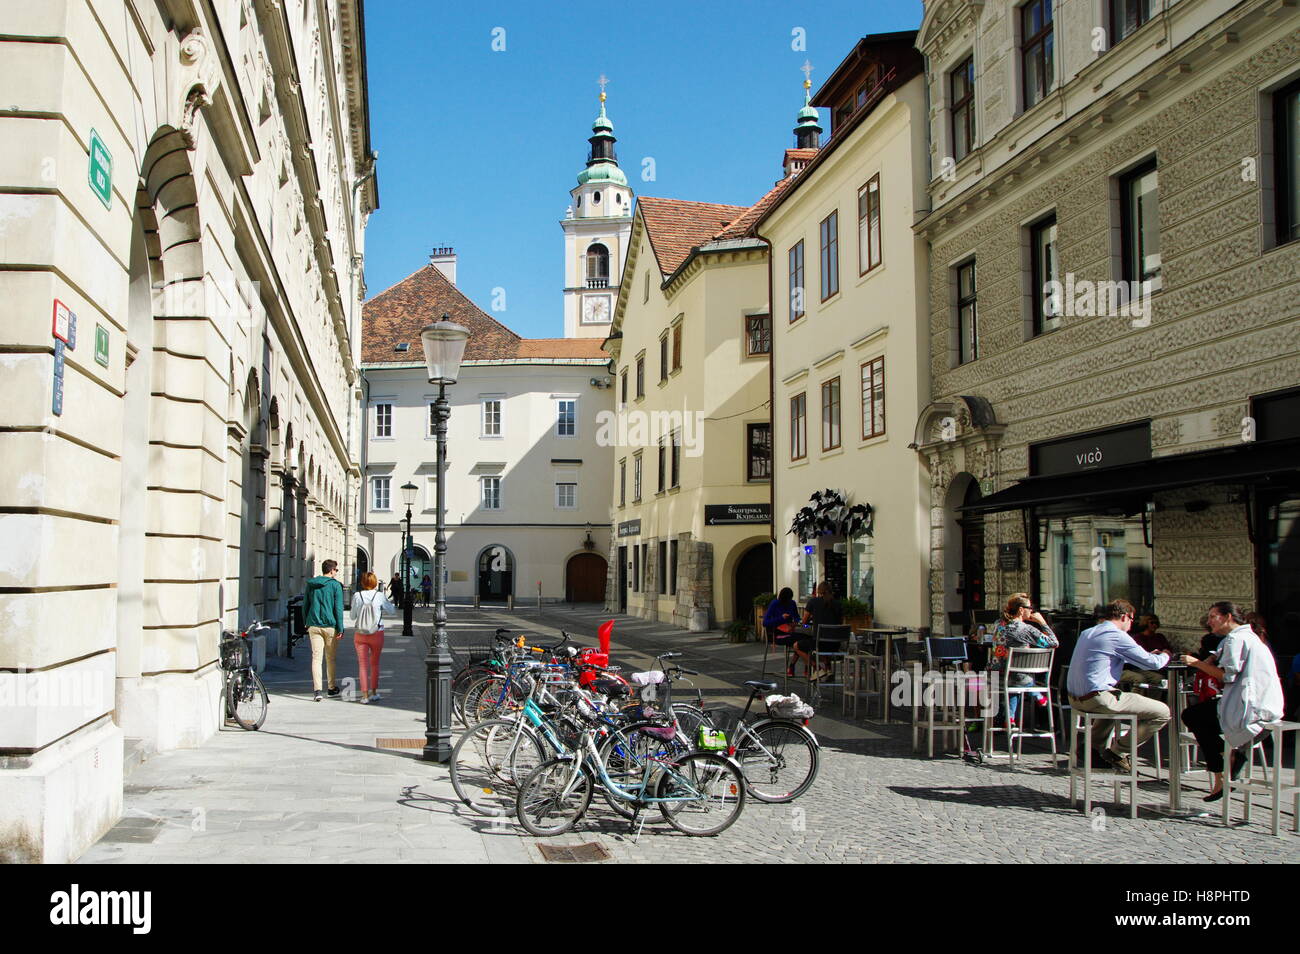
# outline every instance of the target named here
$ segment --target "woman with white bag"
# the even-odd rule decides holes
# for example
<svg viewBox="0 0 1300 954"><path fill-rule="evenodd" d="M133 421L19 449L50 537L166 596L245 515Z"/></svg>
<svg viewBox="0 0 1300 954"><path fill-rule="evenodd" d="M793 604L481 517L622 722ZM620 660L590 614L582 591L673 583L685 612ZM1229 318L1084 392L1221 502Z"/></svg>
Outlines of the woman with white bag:
<svg viewBox="0 0 1300 954"><path fill-rule="evenodd" d="M351 609L354 626L354 642L358 658L362 705L379 699L380 657L384 643L383 612L396 613L396 608L378 588L378 579L372 571L362 575L360 590L354 594Z"/></svg>

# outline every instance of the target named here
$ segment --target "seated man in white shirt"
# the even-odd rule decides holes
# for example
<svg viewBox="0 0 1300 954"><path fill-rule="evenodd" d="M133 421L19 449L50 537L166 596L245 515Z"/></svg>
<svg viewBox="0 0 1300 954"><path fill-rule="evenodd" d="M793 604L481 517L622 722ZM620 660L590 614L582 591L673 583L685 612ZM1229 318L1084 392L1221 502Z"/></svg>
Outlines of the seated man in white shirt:
<svg viewBox="0 0 1300 954"><path fill-rule="evenodd" d="M1150 653L1140 647L1128 634L1135 616L1135 608L1127 600L1119 599L1104 606L1100 614L1101 622L1080 635L1073 652L1067 682L1067 690L1072 708L1081 712L1133 714L1137 716L1137 745L1141 744L1168 724L1171 712L1166 704L1139 694L1121 691L1118 687L1124 664L1128 663L1142 670L1157 671L1165 668L1171 659L1168 652ZM1123 751L1129 739L1121 740L1113 722L1105 722L1100 740L1094 739L1103 760L1120 772L1131 772L1131 764Z"/></svg>

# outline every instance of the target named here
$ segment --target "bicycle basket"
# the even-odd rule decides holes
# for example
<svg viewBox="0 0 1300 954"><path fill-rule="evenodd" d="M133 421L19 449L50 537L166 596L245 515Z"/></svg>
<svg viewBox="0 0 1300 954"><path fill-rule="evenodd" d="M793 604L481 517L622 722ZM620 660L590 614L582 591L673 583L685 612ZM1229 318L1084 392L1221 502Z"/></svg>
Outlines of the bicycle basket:
<svg viewBox="0 0 1300 954"><path fill-rule="evenodd" d="M794 693L787 696L777 695L768 696L765 700L769 715L773 718L792 720L798 721L812 718L815 714L814 709Z"/></svg>
<svg viewBox="0 0 1300 954"><path fill-rule="evenodd" d="M237 634L224 634L220 644L220 667L224 670L231 671L250 668L251 658L247 641Z"/></svg>

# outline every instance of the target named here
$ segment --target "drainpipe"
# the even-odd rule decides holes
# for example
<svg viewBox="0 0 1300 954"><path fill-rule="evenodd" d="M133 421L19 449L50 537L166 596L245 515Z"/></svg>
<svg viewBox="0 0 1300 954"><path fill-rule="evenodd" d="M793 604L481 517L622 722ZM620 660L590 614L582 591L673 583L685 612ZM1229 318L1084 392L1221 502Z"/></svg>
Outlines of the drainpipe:
<svg viewBox="0 0 1300 954"><path fill-rule="evenodd" d="M770 333L769 366L769 425L772 442L772 452L769 483L770 537L772 548L772 575L774 590L779 592L780 586L778 549L776 531L777 512L775 487L777 480L777 444L775 430L776 407L775 400L774 363L777 334L777 328L773 295L773 243L755 230L754 235L768 246L767 293Z"/></svg>

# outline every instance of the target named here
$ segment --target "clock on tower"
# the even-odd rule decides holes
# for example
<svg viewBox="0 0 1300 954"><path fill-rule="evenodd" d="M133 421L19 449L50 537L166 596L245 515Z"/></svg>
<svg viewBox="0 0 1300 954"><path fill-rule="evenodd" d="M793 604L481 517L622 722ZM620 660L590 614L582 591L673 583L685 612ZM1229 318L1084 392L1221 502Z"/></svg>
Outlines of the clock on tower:
<svg viewBox="0 0 1300 954"><path fill-rule="evenodd" d="M588 324L595 324L608 323L610 319L611 302L609 295L586 296L583 301L583 323Z"/></svg>

